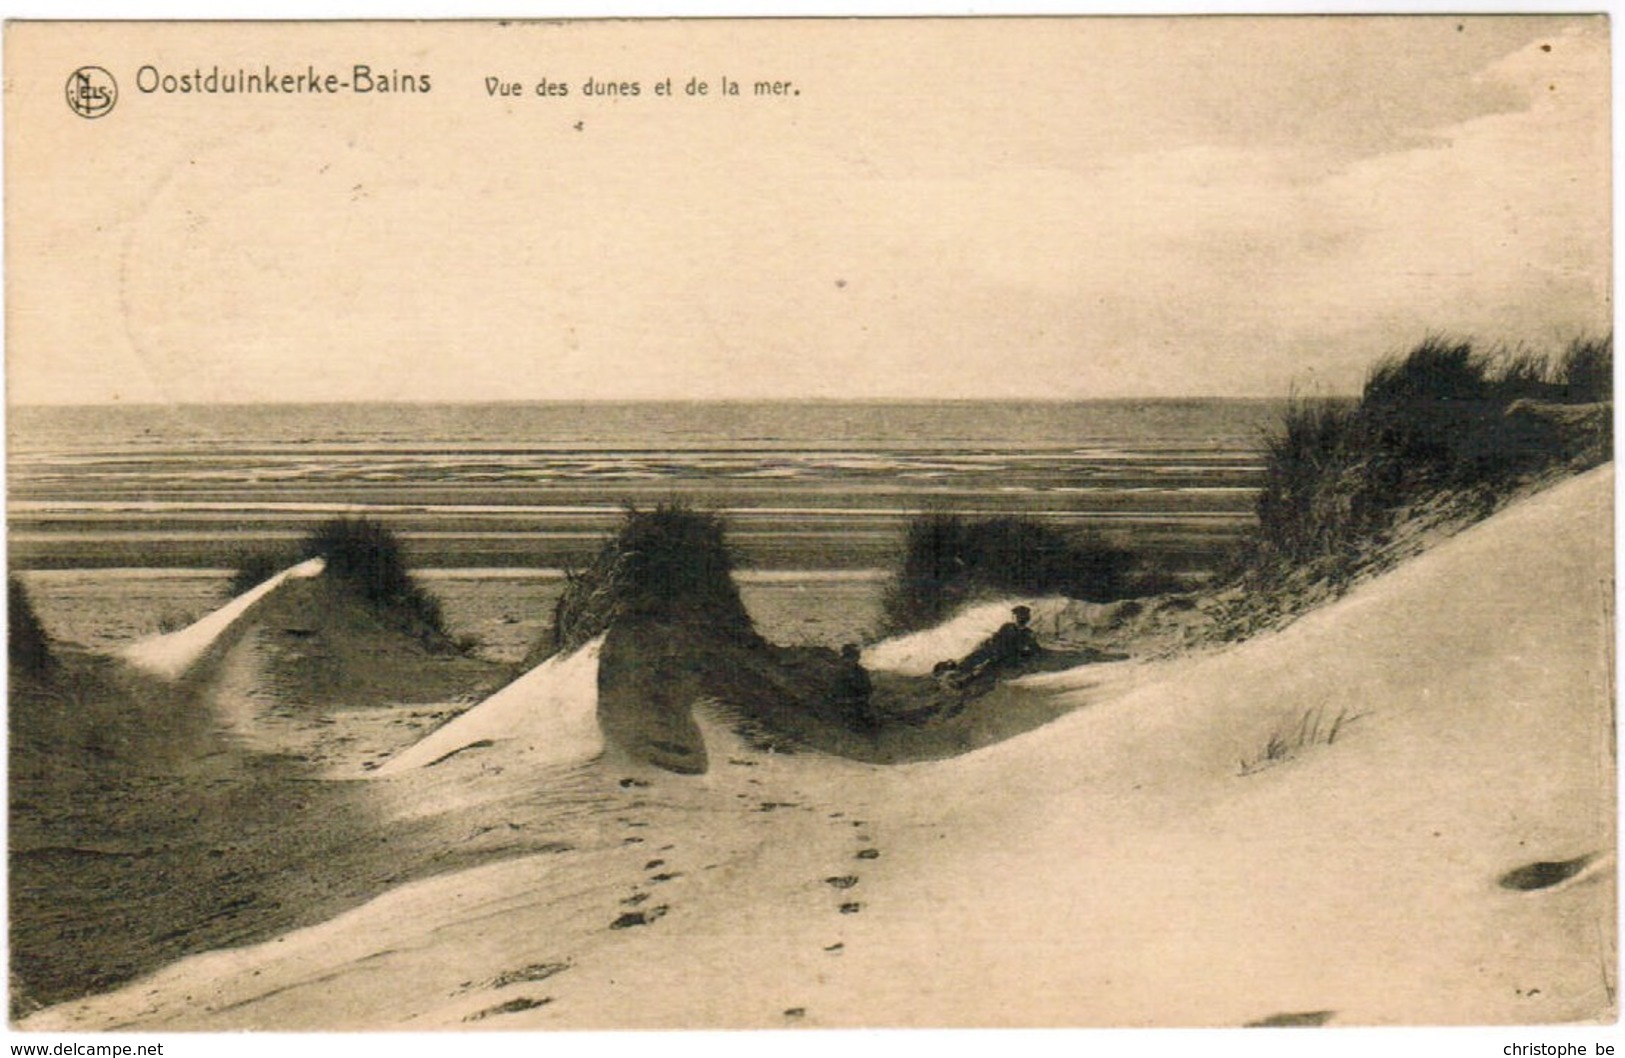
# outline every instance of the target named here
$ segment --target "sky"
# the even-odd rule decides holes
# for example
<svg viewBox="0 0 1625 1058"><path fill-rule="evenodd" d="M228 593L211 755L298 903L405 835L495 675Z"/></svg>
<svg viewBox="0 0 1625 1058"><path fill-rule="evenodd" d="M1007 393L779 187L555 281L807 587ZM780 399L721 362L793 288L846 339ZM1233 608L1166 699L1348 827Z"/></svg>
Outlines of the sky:
<svg viewBox="0 0 1625 1058"><path fill-rule="evenodd" d="M1354 391L1371 363L1434 332L1544 350L1611 329L1609 35L1601 17L1332 17L334 25L12 25L7 31L7 398L14 403L390 400L1157 397ZM428 94L322 98L144 93L137 71L352 69L356 63L430 76ZM91 62L113 73L121 98L105 117L85 121L64 104L66 73ZM639 81L638 98L583 98L586 78ZM754 98L757 79L791 82L790 93ZM541 78L572 86L568 98L535 96ZM518 99L488 93L490 78L522 84ZM738 99L720 95L723 75L745 85ZM683 92L691 76L711 85L704 98ZM675 97L652 92L669 75Z"/></svg>

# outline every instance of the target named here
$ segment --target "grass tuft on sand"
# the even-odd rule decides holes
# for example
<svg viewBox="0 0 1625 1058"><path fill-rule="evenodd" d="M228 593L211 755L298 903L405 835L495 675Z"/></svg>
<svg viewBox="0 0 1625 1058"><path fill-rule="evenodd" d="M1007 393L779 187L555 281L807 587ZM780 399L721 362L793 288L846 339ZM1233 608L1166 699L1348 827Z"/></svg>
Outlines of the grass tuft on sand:
<svg viewBox="0 0 1625 1058"><path fill-rule="evenodd" d="M258 552L243 557L232 579L230 589L233 594L244 593L300 560L321 556L326 562L325 577L401 629L436 645L451 645L440 601L416 581L408 571L404 546L397 535L382 523L366 518L335 517L315 526L292 552Z"/></svg>
<svg viewBox="0 0 1625 1058"><path fill-rule="evenodd" d="M1329 717L1323 706L1306 710L1296 721L1284 724L1271 733L1264 746L1253 756L1240 761L1240 775L1247 776L1300 755L1304 750L1317 745L1332 745L1349 725L1362 718L1365 714L1351 714L1346 708Z"/></svg>
<svg viewBox="0 0 1625 1058"><path fill-rule="evenodd" d="M1373 368L1357 401L1293 398L1277 428L1264 441L1265 475L1256 506L1259 526L1242 559L1247 572L1268 574L1308 563L1345 573L1364 546L1380 539L1406 509L1449 492L1488 513L1529 478L1553 470L1574 473L1607 460L1611 451L1611 338L1576 340L1556 359L1522 350L1482 353L1468 341L1429 336L1404 355L1386 358Z"/></svg>
<svg viewBox="0 0 1625 1058"><path fill-rule="evenodd" d="M607 630L619 619L629 617L691 621L731 640L754 643L758 638L732 577L733 559L725 540L725 523L721 516L677 503L665 503L648 510L627 506L617 532L604 543L596 557L584 570L567 570L567 585L554 610L553 650L570 652Z"/></svg>

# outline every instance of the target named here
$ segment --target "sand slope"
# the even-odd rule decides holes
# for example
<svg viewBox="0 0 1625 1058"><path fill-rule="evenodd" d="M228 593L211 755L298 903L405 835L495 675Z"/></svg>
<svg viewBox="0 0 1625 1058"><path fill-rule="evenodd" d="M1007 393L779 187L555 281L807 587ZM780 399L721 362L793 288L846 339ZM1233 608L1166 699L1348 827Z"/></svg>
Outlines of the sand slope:
<svg viewBox="0 0 1625 1058"><path fill-rule="evenodd" d="M505 759L521 754L542 765L588 760L604 749L597 717L598 656L604 640L601 636L571 654L551 657L487 699L383 764L375 774L386 776L439 763L460 752L470 752L504 743L513 744Z"/></svg>
<svg viewBox="0 0 1625 1058"><path fill-rule="evenodd" d="M1336 1024L1525 1023L1613 1017L1616 960L1610 610L1612 466L1560 485L1478 526L1285 630L1217 654L1146 666L1105 682L1090 670L1032 681L1083 706L1047 727L953 760L887 768L809 755L750 754L742 747L710 747L719 765L701 777L605 771L595 781L630 792L603 843L577 856L531 856L413 883L327 923L260 946L193 957L120 991L40 1012L26 1028L634 1027L904 1025L1237 1025L1285 1016ZM1272 736L1292 737L1308 715L1342 722L1336 739L1268 754ZM439 775L435 782L523 782L523 768L496 772L489 762Z"/></svg>
<svg viewBox="0 0 1625 1058"><path fill-rule="evenodd" d="M178 679L207 654L234 625L263 599L273 593L288 580L313 578L325 570L325 560L313 558L282 571L190 625L177 631L150 637L129 645L119 653L124 660L141 671L169 680Z"/></svg>

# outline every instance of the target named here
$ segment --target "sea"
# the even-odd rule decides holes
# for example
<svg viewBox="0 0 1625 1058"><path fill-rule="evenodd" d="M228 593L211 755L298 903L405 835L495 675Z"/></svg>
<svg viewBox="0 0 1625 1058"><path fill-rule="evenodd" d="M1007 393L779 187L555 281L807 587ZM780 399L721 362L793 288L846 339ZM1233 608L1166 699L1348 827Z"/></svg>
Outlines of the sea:
<svg viewBox="0 0 1625 1058"><path fill-rule="evenodd" d="M14 407L7 417L9 559L13 569L227 569L257 549L290 546L317 522L338 515L367 515L395 529L418 569L557 571L586 562L629 507L681 501L723 514L738 564L747 576L864 575L893 566L910 516L941 509L974 516L1018 513L1102 536L1179 572L1208 571L1251 522L1263 433L1281 414L1279 401L1192 399L1052 402L681 402Z"/></svg>

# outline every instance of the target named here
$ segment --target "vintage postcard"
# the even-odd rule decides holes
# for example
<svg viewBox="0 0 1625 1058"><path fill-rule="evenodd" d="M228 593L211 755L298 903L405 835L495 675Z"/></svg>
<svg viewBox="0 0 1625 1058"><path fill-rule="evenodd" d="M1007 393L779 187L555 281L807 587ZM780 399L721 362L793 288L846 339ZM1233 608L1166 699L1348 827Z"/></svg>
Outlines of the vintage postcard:
<svg viewBox="0 0 1625 1058"><path fill-rule="evenodd" d="M8 598L9 1021L15 1033L1343 1026L1609 1026L1617 1018L1610 49L1605 15L1067 17L205 23L12 21L5 29L5 335Z"/></svg>

